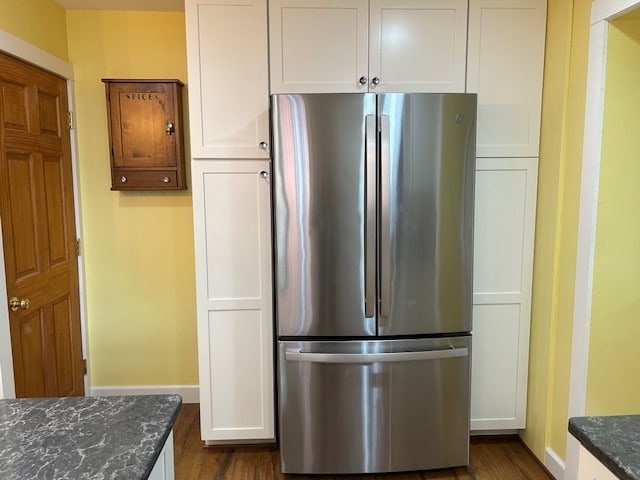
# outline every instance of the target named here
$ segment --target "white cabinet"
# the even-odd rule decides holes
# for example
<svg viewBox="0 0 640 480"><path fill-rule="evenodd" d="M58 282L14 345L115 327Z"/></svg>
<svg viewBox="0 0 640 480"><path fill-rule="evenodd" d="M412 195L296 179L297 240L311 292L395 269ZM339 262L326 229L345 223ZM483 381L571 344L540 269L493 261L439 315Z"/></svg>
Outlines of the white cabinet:
<svg viewBox="0 0 640 480"><path fill-rule="evenodd" d="M471 430L519 429L526 427L526 409L535 217L546 16L546 0L469 0L469 23L466 91L478 94L476 196L473 336L471 408Z"/></svg>
<svg viewBox="0 0 640 480"><path fill-rule="evenodd" d="M525 427L532 275L537 177L537 158L477 159L474 247L474 291L471 405L471 430L519 429Z"/></svg>
<svg viewBox="0 0 640 480"><path fill-rule="evenodd" d="M545 39L546 0L469 0L469 25L467 77L467 92L478 93L477 157L538 157Z"/></svg>
<svg viewBox="0 0 640 480"><path fill-rule="evenodd" d="M196 290L200 391L201 435L207 443L234 443L271 441L275 438L271 256L271 223L269 174L269 117L267 11L266 0L186 0L185 9L186 20L192 180L196 267Z"/></svg>
<svg viewBox="0 0 640 480"><path fill-rule="evenodd" d="M358 92L374 91L379 92L463 92L465 87L466 36L467 28L467 0L273 0L269 2L271 82L271 93Z"/></svg>
<svg viewBox="0 0 640 480"><path fill-rule="evenodd" d="M268 53L266 0L186 0L185 7L187 45L189 109L191 148L192 158L268 158L269 126Z"/></svg>
<svg viewBox="0 0 640 480"><path fill-rule="evenodd" d="M192 162L192 171L195 241L201 428L202 438L211 443L234 443L252 441L271 441L275 438L274 427L273 324L272 313L270 179L269 160L202 160Z"/></svg>
<svg viewBox="0 0 640 480"><path fill-rule="evenodd" d="M618 477L609 470L594 456L581 445L580 447L578 465L578 475L576 480L617 480Z"/></svg>
<svg viewBox="0 0 640 480"><path fill-rule="evenodd" d="M160 453L156 461L148 478L148 480L174 480L175 476L174 461L173 430L172 430L165 442L165 444Z"/></svg>

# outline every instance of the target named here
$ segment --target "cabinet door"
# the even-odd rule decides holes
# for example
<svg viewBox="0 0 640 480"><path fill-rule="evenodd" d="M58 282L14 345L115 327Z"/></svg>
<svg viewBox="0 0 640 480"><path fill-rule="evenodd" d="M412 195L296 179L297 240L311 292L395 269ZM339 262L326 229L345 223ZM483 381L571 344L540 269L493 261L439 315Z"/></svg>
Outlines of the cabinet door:
<svg viewBox="0 0 640 480"><path fill-rule="evenodd" d="M268 158L269 122L268 64L266 0L186 0L185 6L189 87L191 155L195 158Z"/></svg>
<svg viewBox="0 0 640 480"><path fill-rule="evenodd" d="M370 4L369 71L371 91L390 92L465 92L466 39L467 31L467 0L371 0Z"/></svg>
<svg viewBox="0 0 640 480"><path fill-rule="evenodd" d="M269 4L270 57L271 67L271 93L350 92L366 92L368 75L367 37L368 33L368 0L271 0ZM363 76L363 84L359 81Z"/></svg>
<svg viewBox="0 0 640 480"><path fill-rule="evenodd" d="M471 414L471 430L517 429L525 427L532 275L537 175L537 158L478 159L476 172L474 252L474 291Z"/></svg>
<svg viewBox="0 0 640 480"><path fill-rule="evenodd" d="M580 447L579 454L578 473L577 480L615 480L618 478L593 455L581 445Z"/></svg>
<svg viewBox="0 0 640 480"><path fill-rule="evenodd" d="M203 161L192 162L196 266L196 279L201 425L202 438L211 442L270 441L274 439L274 399L271 252L270 181L269 161Z"/></svg>
<svg viewBox="0 0 640 480"><path fill-rule="evenodd" d="M469 25L467 91L478 94L477 157L537 157L539 153L539 140L544 54L546 6L546 0L469 0Z"/></svg>

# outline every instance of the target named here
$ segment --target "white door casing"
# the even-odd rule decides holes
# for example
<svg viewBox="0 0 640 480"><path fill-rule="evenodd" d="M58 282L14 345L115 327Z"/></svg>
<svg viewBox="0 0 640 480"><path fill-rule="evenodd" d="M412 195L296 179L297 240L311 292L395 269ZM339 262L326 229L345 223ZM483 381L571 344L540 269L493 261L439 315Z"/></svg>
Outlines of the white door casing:
<svg viewBox="0 0 640 480"><path fill-rule="evenodd" d="M579 218L574 305L568 417L585 415L587 387L588 357L589 350L593 278L600 165L602 150L602 138L607 57L607 45L609 21L634 9L640 7L640 0L594 0L591 13L585 116ZM571 434L567 433L567 446L565 478L571 480L577 478L580 453L580 444Z"/></svg>

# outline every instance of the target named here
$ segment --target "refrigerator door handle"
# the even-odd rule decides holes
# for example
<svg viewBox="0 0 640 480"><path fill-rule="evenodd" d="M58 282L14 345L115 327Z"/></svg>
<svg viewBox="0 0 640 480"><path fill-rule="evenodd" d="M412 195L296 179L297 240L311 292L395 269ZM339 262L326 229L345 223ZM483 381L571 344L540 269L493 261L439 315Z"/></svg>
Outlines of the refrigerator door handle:
<svg viewBox="0 0 640 480"><path fill-rule="evenodd" d="M365 255L364 276L365 298L365 317L373 317L375 313L376 294L375 287L376 241L376 174L377 134L376 115L366 115L365 120L365 203L366 210L365 219Z"/></svg>
<svg viewBox="0 0 640 480"><path fill-rule="evenodd" d="M381 170L380 193L380 295L380 315L387 318L390 314L391 292L391 244L390 198L391 178L390 155L390 138L389 115L380 115L379 119L380 123L380 150Z"/></svg>
<svg viewBox="0 0 640 480"><path fill-rule="evenodd" d="M468 348L452 348L450 349L421 351L401 352L379 353L323 353L303 352L299 349L287 349L285 353L285 360L290 361L345 364L352 363L399 362L433 360L461 357L468 357Z"/></svg>

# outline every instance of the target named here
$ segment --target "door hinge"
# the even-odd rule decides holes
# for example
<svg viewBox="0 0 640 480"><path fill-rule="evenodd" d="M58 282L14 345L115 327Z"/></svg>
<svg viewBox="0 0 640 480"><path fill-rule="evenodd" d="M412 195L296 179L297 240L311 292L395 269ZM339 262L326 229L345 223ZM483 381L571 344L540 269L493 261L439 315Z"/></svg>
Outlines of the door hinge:
<svg viewBox="0 0 640 480"><path fill-rule="evenodd" d="M87 375L88 372L87 367L87 361L86 359L82 359L82 363L83 373L85 375Z"/></svg>
<svg viewBox="0 0 640 480"><path fill-rule="evenodd" d="M75 253L78 258L81 254L81 246L80 239L76 239L75 248Z"/></svg>
<svg viewBox="0 0 640 480"><path fill-rule="evenodd" d="M71 131L74 127L73 120L73 113L74 112L70 111L68 113L68 120L69 128Z"/></svg>

